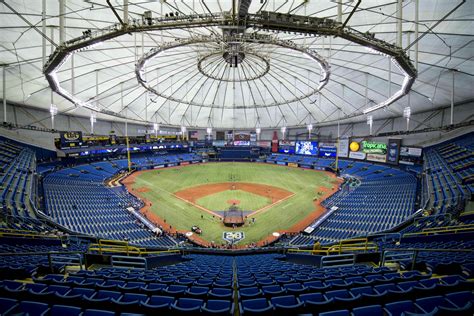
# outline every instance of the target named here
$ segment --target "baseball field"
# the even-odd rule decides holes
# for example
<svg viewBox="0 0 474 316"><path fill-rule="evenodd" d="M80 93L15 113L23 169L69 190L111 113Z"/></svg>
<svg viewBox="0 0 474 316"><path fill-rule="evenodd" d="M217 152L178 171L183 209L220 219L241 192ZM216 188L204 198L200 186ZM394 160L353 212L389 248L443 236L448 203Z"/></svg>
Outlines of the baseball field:
<svg viewBox="0 0 474 316"><path fill-rule="evenodd" d="M289 232L302 230L324 212L320 202L338 188L338 181L332 173L266 164L248 163L207 163L169 168L135 172L124 181L130 191L145 201L147 206L142 211L149 218L159 224L166 230L172 232L189 232L192 226L197 225L202 229L202 234L197 237L204 244L214 243L219 244L225 243L222 237L224 231L243 231L246 237L237 244L242 245L257 242L263 243L269 240L274 232ZM247 217L244 226L234 228L224 226L221 219L224 213L233 204L245 211Z"/></svg>

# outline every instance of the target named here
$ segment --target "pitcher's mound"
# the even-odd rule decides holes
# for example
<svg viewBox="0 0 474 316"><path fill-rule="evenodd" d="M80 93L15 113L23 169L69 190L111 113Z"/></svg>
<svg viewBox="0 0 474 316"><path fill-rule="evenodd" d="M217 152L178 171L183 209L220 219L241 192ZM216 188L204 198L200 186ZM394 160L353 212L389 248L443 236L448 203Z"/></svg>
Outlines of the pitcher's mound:
<svg viewBox="0 0 474 316"><path fill-rule="evenodd" d="M231 205L236 205L240 204L240 200L232 199L228 200L227 199L227 203Z"/></svg>

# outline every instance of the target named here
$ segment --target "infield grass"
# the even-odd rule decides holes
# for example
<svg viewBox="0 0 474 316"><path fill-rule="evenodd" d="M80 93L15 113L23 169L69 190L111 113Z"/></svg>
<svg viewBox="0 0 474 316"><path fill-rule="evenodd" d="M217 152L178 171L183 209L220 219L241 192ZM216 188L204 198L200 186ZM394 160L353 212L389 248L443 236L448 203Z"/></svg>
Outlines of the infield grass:
<svg viewBox="0 0 474 316"><path fill-rule="evenodd" d="M223 225L220 219L175 197L173 193L188 188L209 183L219 183L232 181L239 182L256 183L280 187L295 194L293 196L275 205L263 212L255 215L255 223L238 228L235 230L245 232L245 239L238 244L245 244L258 241L278 230L288 229L299 222L315 209L313 200L316 196L317 188L321 186L329 188L337 185L335 180L323 172L267 164L247 163L210 163L186 166L175 168L151 170L138 175L132 187L136 190L145 187L150 190L139 194L151 202L153 206L149 209L177 229L189 231L193 225L198 225L203 231L202 238L209 241L213 241L217 244L223 243L222 236L223 231L232 231L232 228L228 228Z"/></svg>

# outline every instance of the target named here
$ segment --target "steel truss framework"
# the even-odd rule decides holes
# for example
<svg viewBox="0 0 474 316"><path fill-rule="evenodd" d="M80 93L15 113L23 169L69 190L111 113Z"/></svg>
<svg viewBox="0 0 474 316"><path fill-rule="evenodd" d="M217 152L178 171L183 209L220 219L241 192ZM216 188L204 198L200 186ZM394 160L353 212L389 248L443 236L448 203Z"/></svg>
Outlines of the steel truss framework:
<svg viewBox="0 0 474 316"><path fill-rule="evenodd" d="M219 26L224 27L228 26L249 27L271 31L281 31L298 33L308 36L331 36L338 37L363 46L378 54L389 57L394 65L401 71L404 77L401 88L386 100L362 111L353 113L339 118L343 119L363 115L389 105L408 93L417 75L417 71L403 49L399 47L375 38L369 33L363 33L330 19L300 16L262 11L258 14L248 14L236 20L234 15L224 14L212 14L184 15L143 20L133 20L123 24L115 24L109 27L67 41L59 45L43 67L43 72L52 90L77 106L81 106L100 113L143 123L151 124L135 118L126 117L121 113L102 108L90 102L82 101L60 86L57 76L58 71L71 55L105 41L127 34L151 31L173 29L185 29L201 27ZM329 77L329 67L324 59L318 57L316 52L304 51L320 64L323 74L323 82L313 91L318 91L326 84ZM300 47L290 41L277 41L276 44L289 48L302 51ZM155 92L144 84L144 80L140 76L141 67L137 67L137 76L141 84L150 91ZM248 41L251 37L242 34L241 40ZM153 53L147 57L143 56L140 60L142 65ZM183 42L189 44L196 39L196 37ZM163 48L154 49L156 55ZM178 42L174 45L186 45ZM254 35L254 41L258 36ZM209 41L209 37L204 40Z"/></svg>

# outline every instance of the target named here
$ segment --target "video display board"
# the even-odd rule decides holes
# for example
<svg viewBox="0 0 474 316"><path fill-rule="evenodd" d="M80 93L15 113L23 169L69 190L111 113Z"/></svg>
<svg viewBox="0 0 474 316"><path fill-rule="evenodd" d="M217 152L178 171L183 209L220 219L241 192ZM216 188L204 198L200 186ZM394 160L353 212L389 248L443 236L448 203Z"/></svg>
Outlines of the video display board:
<svg viewBox="0 0 474 316"><path fill-rule="evenodd" d="M68 132L60 132L60 143L61 149L75 147L80 147L83 145L83 141L82 132L80 131L72 131Z"/></svg>
<svg viewBox="0 0 474 316"><path fill-rule="evenodd" d="M401 143L401 139L389 139L388 142L388 146L387 155L386 159L387 163L396 165L397 163L398 165L399 158L399 154Z"/></svg>
<svg viewBox="0 0 474 316"><path fill-rule="evenodd" d="M294 154L295 152L295 141L281 140L279 141L278 152L281 153L290 154Z"/></svg>
<svg viewBox="0 0 474 316"><path fill-rule="evenodd" d="M296 141L295 148L295 152L296 154L305 155L318 155L319 152L318 147L318 142L312 141Z"/></svg>

